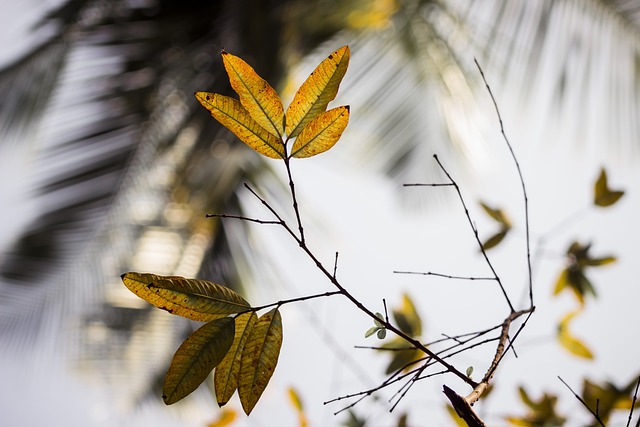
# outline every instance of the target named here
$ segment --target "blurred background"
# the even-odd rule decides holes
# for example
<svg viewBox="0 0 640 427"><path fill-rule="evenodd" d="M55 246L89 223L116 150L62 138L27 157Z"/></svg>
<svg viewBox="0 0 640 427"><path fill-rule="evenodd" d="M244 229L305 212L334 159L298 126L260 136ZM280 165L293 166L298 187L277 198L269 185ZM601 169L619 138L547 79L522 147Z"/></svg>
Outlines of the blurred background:
<svg viewBox="0 0 640 427"><path fill-rule="evenodd" d="M557 381L558 374L579 388L585 374L624 385L639 371L635 333L640 292L636 275L640 177L638 162L640 126L640 1L631 0L433 0L275 0L269 1L33 0L0 4L0 193L2 200L0 243L0 424L4 426L178 426L207 426L221 413L205 386L177 406L165 407L160 398L162 380L174 350L196 325L151 307L124 288L119 276L127 270L196 277L232 286L256 305L328 289L328 285L279 229L205 218L206 213L244 214L268 219L268 214L243 188L248 182L290 219L290 203L281 163L257 155L219 125L193 97L194 90L232 95L219 53L222 48L246 60L288 100L318 62L342 45L349 44L353 58L334 105L351 104L351 123L332 152L292 164L311 246L329 266L339 250L338 277L366 304L381 312L383 297L393 306L405 291L413 296L429 337L480 329L504 319L505 305L498 290L485 285L394 275L393 270L435 271L463 275L487 275L455 195L445 190L402 188L403 183L444 181L431 156L436 152L466 192L472 213L487 237L494 227L475 202L482 200L508 209L519 233L492 253L514 302L527 306L522 200L516 173L501 138L496 113L473 60L478 59L491 85L529 186L533 233L550 245L534 279L538 310L521 341L520 358L506 361L482 413L495 425L506 425L505 416L523 412L516 386L523 383L536 396L549 389L564 395L563 412L573 415L580 406ZM299 390L311 425L339 425L350 417L332 414L343 407L322 402L381 383L386 358L353 345L373 345L362 337L371 324L340 299L283 308L285 341L276 375L250 419L239 415L233 426L298 425L297 414L287 398L288 386ZM574 237L593 242L595 255L616 254L620 260L594 278L599 297L587 310L574 331L598 351L594 361L582 361L557 349L554 329L561 316L576 305L570 298L551 299L555 278L563 265L563 254ZM444 410L441 378L416 386L397 410L409 413L409 425L453 425ZM569 216L591 203L593 182L604 165L613 185L628 191L612 210ZM371 426L397 425L384 396L355 407ZM479 373L488 353L469 356ZM569 426L592 422L584 415Z"/></svg>

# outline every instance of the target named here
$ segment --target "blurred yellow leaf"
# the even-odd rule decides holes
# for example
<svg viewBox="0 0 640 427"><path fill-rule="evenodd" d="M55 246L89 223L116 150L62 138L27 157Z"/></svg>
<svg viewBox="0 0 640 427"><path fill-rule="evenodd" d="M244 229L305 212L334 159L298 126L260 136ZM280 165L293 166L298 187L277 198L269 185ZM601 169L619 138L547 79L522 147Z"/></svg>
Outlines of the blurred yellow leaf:
<svg viewBox="0 0 640 427"><path fill-rule="evenodd" d="M302 401L297 391L292 387L288 387L288 393L289 399L292 405L296 411L298 415L298 423L300 427L308 427L308 420L304 412Z"/></svg>
<svg viewBox="0 0 640 427"><path fill-rule="evenodd" d="M198 321L209 321L247 310L250 306L248 302L237 293L228 288L208 281L193 279L187 279L177 276L163 276L147 273L128 272L121 276L125 286L139 297L147 301L153 305L170 313Z"/></svg>
<svg viewBox="0 0 640 427"><path fill-rule="evenodd" d="M529 397L526 391L523 387L519 387L519 391L520 397L524 404L529 407L529 412L524 416L519 417L515 416L506 417L507 421L513 425L525 427L554 426L555 427L564 425L566 419L556 413L557 396L545 393L539 400L535 401Z"/></svg>
<svg viewBox="0 0 640 427"><path fill-rule="evenodd" d="M245 344L258 317L255 312L248 312L237 316L235 320L235 334L233 343L230 348L225 357L217 367L214 374L214 387L215 393L219 406L224 406L232 396L238 386L241 359Z"/></svg>
<svg viewBox="0 0 640 427"><path fill-rule="evenodd" d="M582 397L586 404L594 410L597 406L600 418L606 423L614 410L623 410L627 411L631 409L632 401L632 394L639 378L635 375L625 387L619 388L614 384L610 382L604 382L601 384L593 383L588 379L584 379L583 384ZM640 406L640 401L636 399L635 407Z"/></svg>
<svg viewBox="0 0 640 427"><path fill-rule="evenodd" d="M446 409L451 418L454 422L457 427L468 427L467 423L459 416L454 408L450 405L446 405Z"/></svg>
<svg viewBox="0 0 640 427"><path fill-rule="evenodd" d="M207 427L226 427L232 424L236 420L237 416L236 411L229 409L223 409L217 419L207 425Z"/></svg>
<svg viewBox="0 0 640 427"><path fill-rule="evenodd" d="M252 411L267 385L276 367L282 342L283 333L281 315L276 308L261 316L254 325L245 345L242 356L239 379L238 392L243 409L247 415Z"/></svg>
<svg viewBox="0 0 640 427"><path fill-rule="evenodd" d="M505 228L511 228L511 223L503 210L501 209L492 208L483 202L481 200L480 204L484 211L492 218L496 221L505 226Z"/></svg>
<svg viewBox="0 0 640 427"><path fill-rule="evenodd" d="M339 87L348 67L350 56L349 46L344 46L331 54L319 64L297 91L285 114L286 120L285 126L287 137L297 137L309 122L326 110L328 103L336 97Z"/></svg>
<svg viewBox="0 0 640 427"><path fill-rule="evenodd" d="M205 92L196 92L195 95L199 102L208 110L214 118L231 131L244 143L259 153L271 158L284 158L285 155L284 146L281 139L269 132L257 122L241 104L240 102L232 98L217 94Z"/></svg>
<svg viewBox="0 0 640 427"><path fill-rule="evenodd" d="M206 324L197 330L182 343L175 354L165 378L163 386L163 401L168 405L175 403L191 393L204 381L209 374L222 360L227 353L233 341L235 324L234 319L229 317L214 320Z"/></svg>
<svg viewBox="0 0 640 427"><path fill-rule="evenodd" d="M601 207L606 207L610 206L614 204L624 195L624 191L618 190L611 190L608 186L606 170L602 168L599 176L595 184L594 189L594 204Z"/></svg>
<svg viewBox="0 0 640 427"><path fill-rule="evenodd" d="M275 90L263 79L255 72L253 68L242 59L222 50L222 57L225 68L228 74L231 86L239 96L240 102L250 115L260 126L279 139L282 138L284 131L284 109L281 101Z"/></svg>
<svg viewBox="0 0 640 427"><path fill-rule="evenodd" d="M424 352L412 347L408 347L407 342L400 338L396 338L391 341L384 344L382 347L389 350L380 350L390 354L391 354L391 360L385 371L386 375L394 373L399 370L405 371L405 372L415 367L417 362L424 356Z"/></svg>
<svg viewBox="0 0 640 427"><path fill-rule="evenodd" d="M592 360L594 357L592 353L584 343L570 333L569 328L569 322L582 310L575 310L577 311L570 312L562 318L558 327L558 339L562 347L563 347L571 353L577 356Z"/></svg>
<svg viewBox="0 0 640 427"><path fill-rule="evenodd" d="M412 337L416 337L422 335L422 326L421 319L409 295L405 293L402 297L402 303L399 309L393 309L393 315L396 323L401 331Z"/></svg>
<svg viewBox="0 0 640 427"><path fill-rule="evenodd" d="M292 157L301 158L310 157L325 152L335 145L348 123L349 117L349 106L341 106L322 113L306 125L295 141L291 151Z"/></svg>

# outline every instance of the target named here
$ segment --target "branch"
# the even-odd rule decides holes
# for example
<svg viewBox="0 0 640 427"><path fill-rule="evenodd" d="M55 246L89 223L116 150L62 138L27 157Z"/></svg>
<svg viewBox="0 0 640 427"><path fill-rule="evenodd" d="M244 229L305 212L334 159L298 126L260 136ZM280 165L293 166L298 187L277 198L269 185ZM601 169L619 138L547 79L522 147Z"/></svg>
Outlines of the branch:
<svg viewBox="0 0 640 427"><path fill-rule="evenodd" d="M476 226L472 220L458 184L453 179L449 173L444 167L436 155L434 155L434 158L455 189L462 205L469 224L472 230L481 252L494 277L498 284L509 307L511 312L514 312L515 310L498 275L489 258L480 239Z"/></svg>
<svg viewBox="0 0 640 427"><path fill-rule="evenodd" d="M580 396L576 394L570 386L559 376L558 377L558 378L572 393L589 412L593 415L595 419L602 427L606 427L604 423L600 418L597 412L598 411L594 412Z"/></svg>
<svg viewBox="0 0 640 427"><path fill-rule="evenodd" d="M528 198L524 181L520 165L510 142L505 132L502 119L496 100L490 87L486 79L483 71L477 60L474 57L474 61L478 69L495 108L500 127L500 131L512 157L516 167L521 185L524 200L525 220L526 246L528 274L528 279L530 307L534 307L532 280L532 273L530 249L530 234L529 217Z"/></svg>

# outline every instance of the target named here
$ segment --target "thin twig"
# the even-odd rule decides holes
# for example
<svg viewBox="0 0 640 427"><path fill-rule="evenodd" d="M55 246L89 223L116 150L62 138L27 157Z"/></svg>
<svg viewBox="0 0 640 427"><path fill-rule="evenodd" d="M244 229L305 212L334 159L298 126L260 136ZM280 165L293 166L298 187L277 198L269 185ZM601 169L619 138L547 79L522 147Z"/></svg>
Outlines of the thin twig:
<svg viewBox="0 0 640 427"><path fill-rule="evenodd" d="M632 419L634 408L637 398L638 392L640 385L640 378L639 376L635 389L633 396L633 397L626 427L629 427L630 424ZM639 416L638 423L640 423L640 418Z"/></svg>
<svg viewBox="0 0 640 427"><path fill-rule="evenodd" d="M418 275L431 276L444 277L442 278L453 279L465 280L474 281L495 281L497 277L485 277L463 276L458 276L432 272L425 272L403 271L393 271L394 274Z"/></svg>
<svg viewBox="0 0 640 427"><path fill-rule="evenodd" d="M480 73L495 108L499 123L502 136L508 148L516 167L520 181L524 199L525 221L526 246L527 260L530 307L534 306L533 294L531 258L530 251L530 234L529 215L528 198L525 184L520 165L510 142L505 131L504 126L497 102L489 85L486 79L483 70L475 57L474 61Z"/></svg>
<svg viewBox="0 0 640 427"><path fill-rule="evenodd" d="M574 391L559 375L558 378L571 392L580 402L593 416L598 423L603 427L606 427L604 423L600 418L597 412L598 411L594 412L580 396L574 392Z"/></svg>
<svg viewBox="0 0 640 427"><path fill-rule="evenodd" d="M288 177L290 190L292 199L292 203L296 218L298 226L299 234L300 232L299 239L302 245L305 243L304 231L299 210L299 207L296 195L294 182L292 176L290 164L290 157L286 157L284 161Z"/></svg>
<svg viewBox="0 0 640 427"><path fill-rule="evenodd" d="M206 214L206 218L234 219L261 224L266 225L282 225L282 221L263 220L242 216L238 215L220 214Z"/></svg>
<svg viewBox="0 0 640 427"><path fill-rule="evenodd" d="M445 174L452 184L456 191L463 208L469 224L471 227L475 238L479 246L481 252L494 277L498 284L509 307L511 312L514 312L515 310L497 273L487 254L481 241L476 226L472 220L460 189L457 183L442 164L435 154L434 158L441 169Z"/></svg>

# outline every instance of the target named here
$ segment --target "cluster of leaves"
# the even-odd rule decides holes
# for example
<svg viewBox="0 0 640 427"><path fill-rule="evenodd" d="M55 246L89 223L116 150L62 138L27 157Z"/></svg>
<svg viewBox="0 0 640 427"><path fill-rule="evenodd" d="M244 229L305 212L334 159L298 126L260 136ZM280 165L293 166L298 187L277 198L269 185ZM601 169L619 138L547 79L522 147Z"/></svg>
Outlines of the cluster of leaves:
<svg viewBox="0 0 640 427"><path fill-rule="evenodd" d="M407 370L424 356L423 352L413 347L408 347L405 340L397 336L382 345L381 350L391 354L391 359L386 369L386 375L402 370ZM402 301L400 306L392 310L393 319L400 330L412 338L419 338L422 334L422 321L409 295L403 293ZM379 313L375 314L381 321L374 321L375 325L365 332L365 337L368 337L377 332L377 337L383 340L386 336L386 331L382 323L386 319Z"/></svg>
<svg viewBox="0 0 640 427"><path fill-rule="evenodd" d="M612 256L594 257L590 254L591 243L583 244L575 240L567 248L565 258L565 266L561 271L556 281L553 293L557 295L566 290L570 291L580 305L577 309L569 312L560 320L557 330L558 343L573 355L587 359L593 359L594 355L588 347L570 331L570 322L583 311L587 295L596 296L596 291L587 274L589 268L600 267L616 262L616 258ZM620 390L608 382L602 387L585 379L582 396L578 396L588 408L598 408L598 415L604 422L614 409L629 409L631 405L630 393L636 381L635 377L630 384ZM529 413L522 417L507 417L508 421L517 426L562 425L567 421L556 412L557 396L545 394L537 401L531 398L522 387L519 391L522 402L529 408ZM602 168L593 187L593 205L600 208L611 207L624 195L624 191L610 189L606 171ZM512 225L507 215L502 209L490 207L481 201L481 208L499 225L499 230L484 241L483 248L488 250L500 244L511 229Z"/></svg>
<svg viewBox="0 0 640 427"><path fill-rule="evenodd" d="M122 275L123 282L133 293L157 307L179 316L206 323L189 336L176 351L165 378L163 386L163 400L168 405L177 402L195 390L215 368L214 388L218 404L224 406L237 390L243 409L247 415L252 411L266 387L276 367L282 343L282 319L277 306L259 317L255 309L241 296L229 288L211 282L174 276L161 276L153 274L130 272ZM349 121L349 105L327 110L328 103L335 98L348 66L350 55L349 46L344 46L331 54L320 63L298 90L286 112L275 90L242 59L223 51L222 58L232 87L239 96L239 100L218 94L198 91L195 96L212 115L246 144L265 157L284 159L286 166L292 157L303 158L322 153L333 147L342 134Z"/></svg>
<svg viewBox="0 0 640 427"><path fill-rule="evenodd" d="M589 251L591 247L591 243L583 244L574 240L566 251L566 265L561 271L554 287L554 296L565 290L570 290L580 305L578 310L567 313L558 324L557 337L561 346L573 354L582 358L593 359L593 354L585 344L570 332L569 324L582 310L587 295L596 296L595 289L586 273L588 268L599 267L615 262L616 258L612 256L592 257ZM480 202L481 207L499 226L499 230L483 242L483 249L488 250L500 244L512 228L511 222L503 209L491 207L484 202ZM593 205L602 208L614 205L623 196L624 191L609 188L606 170L602 168L593 188Z"/></svg>
<svg viewBox="0 0 640 427"><path fill-rule="evenodd" d="M615 410L629 411L640 406L640 402L631 397L638 384L637 376L623 387L619 387L609 382L597 384L585 378L580 396L576 396L584 405L592 411L595 420L588 427L594 427L604 425ZM529 410L526 415L519 417L508 417L507 419L511 424L525 427L548 426L564 426L566 418L557 413L556 404L558 400L558 396L545 393L540 399L535 400L529 396L524 388L520 387L519 391L520 397Z"/></svg>
<svg viewBox="0 0 640 427"><path fill-rule="evenodd" d="M349 46L344 46L331 54L319 64L297 91L291 103L285 112L282 102L274 89L256 73L254 69L242 59L227 52L222 52L223 63L229 77L231 86L239 96L239 100L218 94L206 92L195 92L196 99L211 113L214 118L231 131L244 143L259 153L270 158L283 159L311 157L326 151L333 147L341 136L348 123L350 111L348 106L340 106L327 111L327 106L336 96L341 82L346 72L350 57ZM295 140L290 147L289 142L293 139Z"/></svg>
<svg viewBox="0 0 640 427"><path fill-rule="evenodd" d="M159 308L189 319L206 323L190 335L180 346L174 355L163 384L163 401L168 405L175 403L193 392L215 368L214 388L218 404L224 406L237 389L244 412L250 414L266 387L275 369L280 351L283 334L281 316L277 307L258 317L255 311L244 298L229 288L211 282L174 276L161 276L153 274L130 272L122 275L124 285L139 297Z"/></svg>

